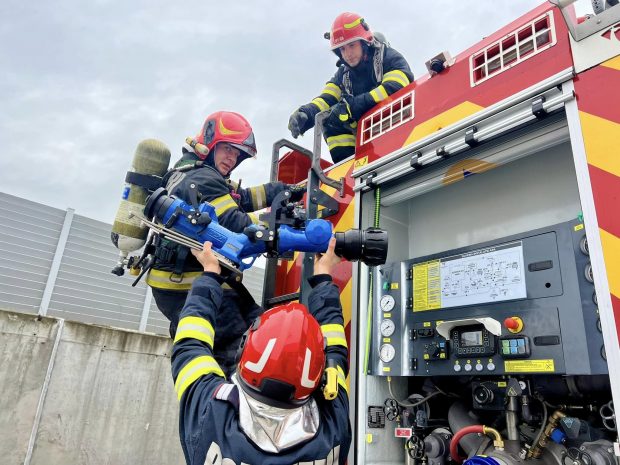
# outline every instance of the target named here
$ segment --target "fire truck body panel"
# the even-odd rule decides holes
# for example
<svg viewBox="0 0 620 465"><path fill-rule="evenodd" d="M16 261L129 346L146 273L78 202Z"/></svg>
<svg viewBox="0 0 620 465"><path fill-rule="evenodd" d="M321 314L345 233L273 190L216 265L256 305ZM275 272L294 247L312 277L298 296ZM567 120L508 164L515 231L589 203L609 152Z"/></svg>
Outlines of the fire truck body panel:
<svg viewBox="0 0 620 465"><path fill-rule="evenodd" d="M355 440L349 463L417 463L408 456L406 439L416 436L413 416L425 408L401 406L393 422L384 416L394 410L388 399L417 402L430 392L422 389L430 380L458 395L481 418L492 414L511 422L506 405L513 401L503 386L516 379L532 397L536 393L558 403L596 404L600 411L587 419L612 438L619 456L617 434L605 426L604 407L620 403L620 216L620 160L617 155L620 125L620 4L604 12L601 30L593 31L594 18L579 24L571 5L561 10L547 2L456 56L442 73L421 78L379 104L359 121L356 158L326 169L329 178L346 180L345 197L326 185L321 188L340 203L339 213L331 218L336 230L374 226L376 220L390 234L387 264L372 270L362 264L342 264L333 275L340 287L351 354L350 389ZM279 265L279 295L299 291L301 257ZM452 398L434 394L432 418L454 419ZM490 445L477 450L499 463L518 463L518 450L505 453ZM564 446L547 446L540 459L547 465L561 463ZM491 382L497 402L487 405L474 396ZM511 333L505 319L518 318L525 326ZM445 455L425 459L434 465L442 465ZM420 427L417 434L423 439L436 434ZM614 460L610 446L606 460ZM568 408L566 415L581 416ZM457 427L450 421L451 435Z"/></svg>

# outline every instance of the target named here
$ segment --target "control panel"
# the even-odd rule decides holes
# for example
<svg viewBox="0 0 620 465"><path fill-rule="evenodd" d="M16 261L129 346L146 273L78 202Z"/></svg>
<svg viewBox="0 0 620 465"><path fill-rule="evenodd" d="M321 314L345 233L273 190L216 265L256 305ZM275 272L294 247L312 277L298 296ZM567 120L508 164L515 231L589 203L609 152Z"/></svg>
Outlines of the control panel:
<svg viewBox="0 0 620 465"><path fill-rule="evenodd" d="M373 321L369 370L373 375L420 376L475 374L604 374L607 369L586 240L582 223L573 221L478 245L384 265L376 269L373 279Z"/></svg>

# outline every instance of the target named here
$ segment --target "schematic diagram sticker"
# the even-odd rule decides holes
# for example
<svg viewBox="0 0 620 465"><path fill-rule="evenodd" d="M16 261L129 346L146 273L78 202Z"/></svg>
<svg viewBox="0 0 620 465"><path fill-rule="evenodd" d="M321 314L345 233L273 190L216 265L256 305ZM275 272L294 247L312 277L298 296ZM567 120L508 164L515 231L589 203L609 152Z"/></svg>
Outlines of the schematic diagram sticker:
<svg viewBox="0 0 620 465"><path fill-rule="evenodd" d="M413 265L413 311L423 311L524 298L527 296L525 280L522 242L520 241L468 252Z"/></svg>

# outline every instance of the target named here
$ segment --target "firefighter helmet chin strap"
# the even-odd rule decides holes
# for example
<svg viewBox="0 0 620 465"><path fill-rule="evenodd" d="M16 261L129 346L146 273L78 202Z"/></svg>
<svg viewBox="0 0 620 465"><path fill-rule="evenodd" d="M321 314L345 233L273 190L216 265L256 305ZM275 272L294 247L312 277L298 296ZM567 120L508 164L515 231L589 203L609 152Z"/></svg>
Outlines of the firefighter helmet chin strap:
<svg viewBox="0 0 620 465"><path fill-rule="evenodd" d="M292 408L280 408L268 405L252 397L244 391L235 373L230 380L236 385L239 393L239 425L244 434L257 446L265 452L276 453L307 441L316 436L320 423L320 417L318 407L313 397L309 401L298 407Z"/></svg>

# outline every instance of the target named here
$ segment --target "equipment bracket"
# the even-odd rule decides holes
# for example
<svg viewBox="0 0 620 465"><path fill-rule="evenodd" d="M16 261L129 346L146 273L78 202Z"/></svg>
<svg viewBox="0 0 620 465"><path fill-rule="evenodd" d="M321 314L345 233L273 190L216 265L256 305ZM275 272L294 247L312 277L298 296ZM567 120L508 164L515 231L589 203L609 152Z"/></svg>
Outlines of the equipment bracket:
<svg viewBox="0 0 620 465"><path fill-rule="evenodd" d="M422 166L419 162L419 160L422 155L421 151L416 151L411 157L410 161L410 165L414 170L418 170L422 168Z"/></svg>
<svg viewBox="0 0 620 465"><path fill-rule="evenodd" d="M543 94L532 101L532 113L538 120L545 118L548 114L547 110L545 110L543 105L546 100Z"/></svg>
<svg viewBox="0 0 620 465"><path fill-rule="evenodd" d="M310 202L319 206L323 206L323 209L317 211L317 217L323 219L321 218L326 218L335 214L338 213L340 205L336 200L318 188L314 188L310 194Z"/></svg>
<svg viewBox="0 0 620 465"><path fill-rule="evenodd" d="M465 142L468 146L473 148L474 147L480 144L479 143L474 136L478 129L475 125L465 130Z"/></svg>

